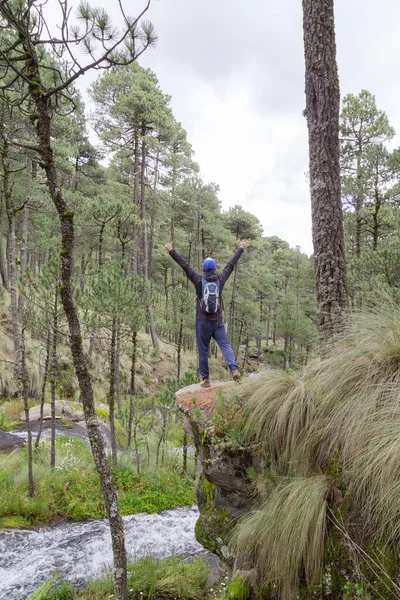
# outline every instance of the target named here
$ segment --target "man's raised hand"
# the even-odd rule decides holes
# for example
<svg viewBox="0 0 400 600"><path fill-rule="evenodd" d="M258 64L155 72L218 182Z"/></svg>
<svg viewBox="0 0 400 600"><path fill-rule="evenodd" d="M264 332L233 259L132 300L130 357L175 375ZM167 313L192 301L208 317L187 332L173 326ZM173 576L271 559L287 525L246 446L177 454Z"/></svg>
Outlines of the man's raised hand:
<svg viewBox="0 0 400 600"><path fill-rule="evenodd" d="M165 245L165 249L168 253L169 252L173 250L173 246L171 242L170 242Z"/></svg>
<svg viewBox="0 0 400 600"><path fill-rule="evenodd" d="M239 247L243 249L245 249L247 247L247 243L244 241L240 241L239 243Z"/></svg>

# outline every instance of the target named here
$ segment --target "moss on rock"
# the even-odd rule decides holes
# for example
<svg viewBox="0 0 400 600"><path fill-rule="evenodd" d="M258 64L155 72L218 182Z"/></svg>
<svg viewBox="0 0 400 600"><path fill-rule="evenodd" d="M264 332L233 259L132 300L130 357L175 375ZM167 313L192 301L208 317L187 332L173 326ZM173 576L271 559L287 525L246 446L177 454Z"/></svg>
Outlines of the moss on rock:
<svg viewBox="0 0 400 600"><path fill-rule="evenodd" d="M202 476L200 476L196 489L196 497L198 506L200 511L200 515L195 526L195 536L197 541L205 548L216 555L227 564L233 563L233 558L230 554L228 547L228 541L233 525L233 520L226 509L222 506L219 506L216 500L217 487Z"/></svg>

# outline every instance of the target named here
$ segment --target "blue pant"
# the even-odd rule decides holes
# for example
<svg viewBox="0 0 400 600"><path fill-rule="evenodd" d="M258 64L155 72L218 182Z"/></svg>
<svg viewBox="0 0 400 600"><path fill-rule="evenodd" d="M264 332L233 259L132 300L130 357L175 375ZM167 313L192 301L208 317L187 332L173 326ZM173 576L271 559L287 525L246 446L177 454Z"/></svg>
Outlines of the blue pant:
<svg viewBox="0 0 400 600"><path fill-rule="evenodd" d="M196 322L196 335L199 357L199 370L202 378L209 378L208 356L208 352L211 339L213 337L217 343L224 357L226 363L230 370L237 368L233 351L228 341L226 333L224 322L217 323L216 321L204 322L197 319Z"/></svg>

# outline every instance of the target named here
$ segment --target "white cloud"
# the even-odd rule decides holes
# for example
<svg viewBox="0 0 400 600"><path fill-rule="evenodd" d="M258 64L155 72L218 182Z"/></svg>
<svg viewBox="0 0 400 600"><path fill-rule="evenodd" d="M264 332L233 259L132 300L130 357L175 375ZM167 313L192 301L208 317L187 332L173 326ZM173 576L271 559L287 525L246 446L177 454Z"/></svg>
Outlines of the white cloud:
<svg viewBox="0 0 400 600"><path fill-rule="evenodd" d="M153 0L146 18L152 20L160 36L157 49L146 51L140 62L155 71L164 92L172 95L172 106L176 117L187 131L205 179L220 184L223 207L239 204L256 215L262 223L266 235L277 235L308 252L312 252L310 208L308 189L304 174L308 169L307 125L301 114L304 107L304 78L301 0L252 0L251 4L238 0ZM342 94L357 93L364 87L376 95L378 107L387 112L392 124L400 134L400 89L398 49L398 25L400 21L400 1L386 0L382 3L371 0L335 0L338 59ZM93 4L105 6L118 20L118 3L105 0L93 0ZM127 0L122 0L131 13L143 6L145 1L134 0L133 8ZM49 0L46 12L59 3ZM81 89L90 82L87 77L80 85ZM400 144L398 135L393 144Z"/></svg>
<svg viewBox="0 0 400 600"><path fill-rule="evenodd" d="M189 82L191 92L188 98L192 113L198 115L190 129L190 139L195 149L195 157L201 165L202 172L209 179L217 182L220 186L220 198L224 208L238 204L256 215L262 223L266 235L277 235L287 240L293 245L300 245L304 251L311 253L309 202L305 173L307 166L307 140L305 119L300 116L281 116L277 114L266 114L252 109L251 89L242 76L232 78L218 94L213 88L200 81Z"/></svg>

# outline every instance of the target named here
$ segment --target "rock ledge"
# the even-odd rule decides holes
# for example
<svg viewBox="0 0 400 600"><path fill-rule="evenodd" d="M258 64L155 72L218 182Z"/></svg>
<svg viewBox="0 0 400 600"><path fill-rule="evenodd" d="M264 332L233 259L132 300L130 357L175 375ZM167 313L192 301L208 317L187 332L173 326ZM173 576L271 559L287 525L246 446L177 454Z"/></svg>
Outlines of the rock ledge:
<svg viewBox="0 0 400 600"><path fill-rule="evenodd" d="M176 401L179 408L182 412L188 416L192 415L195 409L200 409L203 416L212 417L218 400L218 393L223 390L229 389L234 386L234 382L229 381L227 382L218 382L212 383L210 387L206 388L202 387L201 384L193 384L181 389L176 392Z"/></svg>

